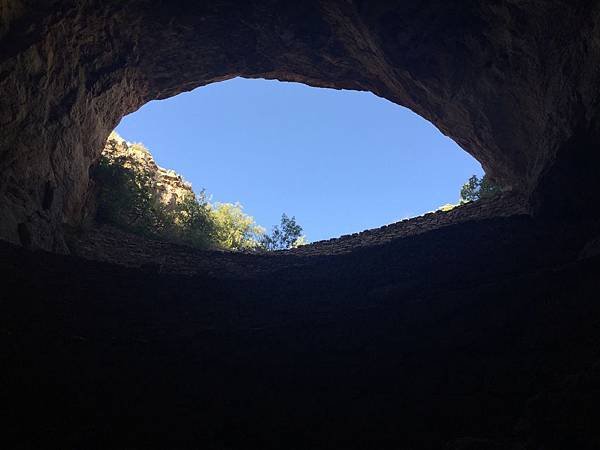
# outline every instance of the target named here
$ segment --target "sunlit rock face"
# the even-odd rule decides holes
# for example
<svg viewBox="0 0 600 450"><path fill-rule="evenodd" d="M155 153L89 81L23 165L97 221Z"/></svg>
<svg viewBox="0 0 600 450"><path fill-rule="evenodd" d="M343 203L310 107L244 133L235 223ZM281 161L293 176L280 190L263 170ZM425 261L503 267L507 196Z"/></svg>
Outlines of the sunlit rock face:
<svg viewBox="0 0 600 450"><path fill-rule="evenodd" d="M128 142L114 131L110 134L101 154L110 160L114 160L118 158L125 158L124 166L142 174L149 179L151 188L160 202L167 207L180 203L187 198L196 196L190 183L185 180L181 175L170 169L163 168L157 164L149 150L141 144Z"/></svg>
<svg viewBox="0 0 600 450"><path fill-rule="evenodd" d="M313 86L366 90L412 109L453 139L481 162L487 172L507 189L526 194L534 213L583 215L599 210L593 207L599 154L594 148L599 132L600 47L599 6L591 2L468 1L460 3L436 1L407 2L402 0L383 2L332 0L293 2L269 1L104 1L46 1L2 0L0 10L0 238L28 246L66 252L61 233L62 224L79 224L89 196L89 167L98 157L108 135L121 118L152 99L165 98L209 83L237 76L299 81Z"/></svg>

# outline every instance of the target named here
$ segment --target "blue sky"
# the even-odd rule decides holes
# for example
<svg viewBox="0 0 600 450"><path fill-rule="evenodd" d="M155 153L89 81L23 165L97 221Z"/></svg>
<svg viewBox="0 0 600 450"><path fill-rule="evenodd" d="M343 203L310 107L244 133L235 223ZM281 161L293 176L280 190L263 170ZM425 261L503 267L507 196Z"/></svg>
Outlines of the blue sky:
<svg viewBox="0 0 600 450"><path fill-rule="evenodd" d="M269 229L278 222L283 212L296 217L310 242L380 226L436 209L443 204L457 202L461 185L473 174L483 174L480 164L432 125L409 110L369 93L313 88L301 84L237 78L207 86L164 100L151 102L122 120L117 130L125 140L145 143L159 165L177 171L190 181L197 192L204 188L212 197L212 201L240 202L257 223Z"/></svg>

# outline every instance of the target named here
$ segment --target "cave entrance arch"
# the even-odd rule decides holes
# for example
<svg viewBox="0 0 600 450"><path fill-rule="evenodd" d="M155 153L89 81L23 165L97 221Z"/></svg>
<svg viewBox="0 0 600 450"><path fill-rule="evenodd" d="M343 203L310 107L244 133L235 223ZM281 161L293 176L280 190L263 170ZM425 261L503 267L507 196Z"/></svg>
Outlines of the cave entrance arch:
<svg viewBox="0 0 600 450"><path fill-rule="evenodd" d="M530 3L503 2L492 5L469 1L458 8L451 2L384 2L311 0L297 3L257 0L241 4L225 0L201 4L192 1L158 2L134 0L126 2L78 3L64 1L34 6L12 1L2 11L0 72L2 76L1 120L0 237L18 243L25 239L31 246L64 251L61 226L81 223L89 186L88 167L101 151L104 141L122 117L151 100L167 98L184 91L237 76L295 81L313 86L369 91L420 114L480 161L486 172L506 189L519 192L529 199L532 212L596 214L599 209L585 206L596 203L598 154L594 146L600 136L598 114L600 74L597 69L599 5L549 1L541 9Z"/></svg>
<svg viewBox="0 0 600 450"><path fill-rule="evenodd" d="M138 111L124 118L116 129L119 135L129 141L141 141L150 151L159 165L174 170L191 183L197 193L204 188L215 202L240 202L259 224L267 228L279 222L282 212L296 217L310 240L317 241L377 227L458 203L460 186L473 174L481 175L481 167L477 162L429 123L406 109L366 92L311 88L301 84L240 78L212 84L162 101L148 103Z"/></svg>

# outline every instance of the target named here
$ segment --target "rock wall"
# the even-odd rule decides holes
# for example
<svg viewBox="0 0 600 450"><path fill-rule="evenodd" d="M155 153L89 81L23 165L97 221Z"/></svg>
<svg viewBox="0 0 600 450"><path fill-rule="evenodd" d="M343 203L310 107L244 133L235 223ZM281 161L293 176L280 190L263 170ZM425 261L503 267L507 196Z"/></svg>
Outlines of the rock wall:
<svg viewBox="0 0 600 450"><path fill-rule="evenodd" d="M153 267L163 272L193 275L230 276L236 278L245 278L274 273L285 268L300 268L310 263L311 258L338 256L388 246L401 239L412 238L422 234L466 223L479 223L493 219L510 218L517 220L525 218L525 210L521 200L507 193L489 199L463 204L449 211L437 211L374 229L308 244L282 251L251 251L247 252L220 250L202 251L185 245L157 240L128 232L110 225L104 225L69 234L68 239L71 255L131 267ZM600 243L592 242L587 252L591 255L600 248Z"/></svg>
<svg viewBox="0 0 600 450"><path fill-rule="evenodd" d="M158 166L149 150L141 144L128 142L113 131L109 136L101 154L106 157L113 159L121 157L125 157L125 166L144 173L151 180L151 184L161 203L167 206L179 203L188 196L195 196L191 183L187 182L181 175L172 170Z"/></svg>
<svg viewBox="0 0 600 450"><path fill-rule="evenodd" d="M214 82L238 76L296 81L315 86L371 91L425 117L481 162L486 172L508 191L516 191L528 197L531 211L538 214L596 215L596 171L600 157L594 146L600 133L599 105L600 73L600 2L592 1L535 0L384 2L330 0L294 2L272 0L195 2L190 0L159 1L139 0L48 0L44 1L0 0L0 8L0 172L0 238L25 245L66 252L61 231L62 224L79 224L88 193L88 172L120 118L153 99L161 99Z"/></svg>
<svg viewBox="0 0 600 450"><path fill-rule="evenodd" d="M64 449L94 448L169 449L191 448L472 450L593 450L600 448L600 301L600 257L576 259L598 225L585 231L580 225L513 216L444 227L345 254L304 257L293 252L274 252L262 255L227 252L199 252L162 242L146 243L135 237L116 235L113 249L144 265L137 269L44 252L28 252L0 241L0 270L4 280L0 306L0 396L7 412L2 438L5 448L43 448L45 441Z"/></svg>

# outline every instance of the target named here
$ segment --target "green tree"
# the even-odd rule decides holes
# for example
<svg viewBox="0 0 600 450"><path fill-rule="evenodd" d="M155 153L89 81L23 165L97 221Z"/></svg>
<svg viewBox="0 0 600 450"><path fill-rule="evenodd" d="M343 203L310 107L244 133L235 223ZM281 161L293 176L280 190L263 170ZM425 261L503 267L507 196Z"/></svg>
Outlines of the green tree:
<svg viewBox="0 0 600 450"><path fill-rule="evenodd" d="M158 199L153 191L150 178L144 173L127 166L127 158L122 156L113 159L103 156L93 171L92 175L98 187L98 194L97 217L100 222L108 222L142 234L154 234L165 226L167 219Z"/></svg>
<svg viewBox="0 0 600 450"><path fill-rule="evenodd" d="M212 216L215 223L216 232L215 235L217 244L223 248L238 250L246 250L257 249L260 245L259 240L266 230L255 223L253 218L243 212L243 207L238 203L216 203L212 210Z"/></svg>
<svg viewBox="0 0 600 450"><path fill-rule="evenodd" d="M146 167L132 156L118 154L118 140L108 140L109 151L102 155L100 161L91 171L98 190L97 217L98 222L110 223L135 233L190 245L201 248L217 248L235 250L273 250L294 247L303 244L302 228L297 224L294 217L290 218L283 213L280 226L275 226L271 235L265 235L265 230L255 223L254 219L243 212L243 207L238 203L217 203L212 206L203 190L198 196L191 193L167 205L162 202L155 180L149 175Z"/></svg>
<svg viewBox="0 0 600 450"><path fill-rule="evenodd" d="M502 191L499 186L491 181L487 175L484 175L481 180L480 187L480 198L487 198L492 197L496 195Z"/></svg>
<svg viewBox="0 0 600 450"><path fill-rule="evenodd" d="M181 202L177 203L173 208L171 215L172 234L175 239L187 243L196 247L203 248L213 247L217 245L216 239L217 227L212 214L211 206L206 197L204 189L200 194L196 195L191 194L183 198Z"/></svg>
<svg viewBox="0 0 600 450"><path fill-rule="evenodd" d="M216 246L216 229L210 206L203 191L198 197L191 194L174 204L168 206L162 203L151 177L143 170L136 166L135 161L123 155L112 157L103 155L92 171L92 176L98 188L96 219L102 223L108 223L141 235L151 236L204 248Z"/></svg>
<svg viewBox="0 0 600 450"><path fill-rule="evenodd" d="M290 218L284 213L282 215L280 225L274 226L272 232L268 235L262 235L260 242L263 248L267 250L279 250L293 248L306 244L305 238L302 234L303 229L296 221L294 215Z"/></svg>
<svg viewBox="0 0 600 450"><path fill-rule="evenodd" d="M460 190L460 200L461 204L464 203L492 197L500 192L500 187L490 181L486 174L480 180L476 175L472 175Z"/></svg>

